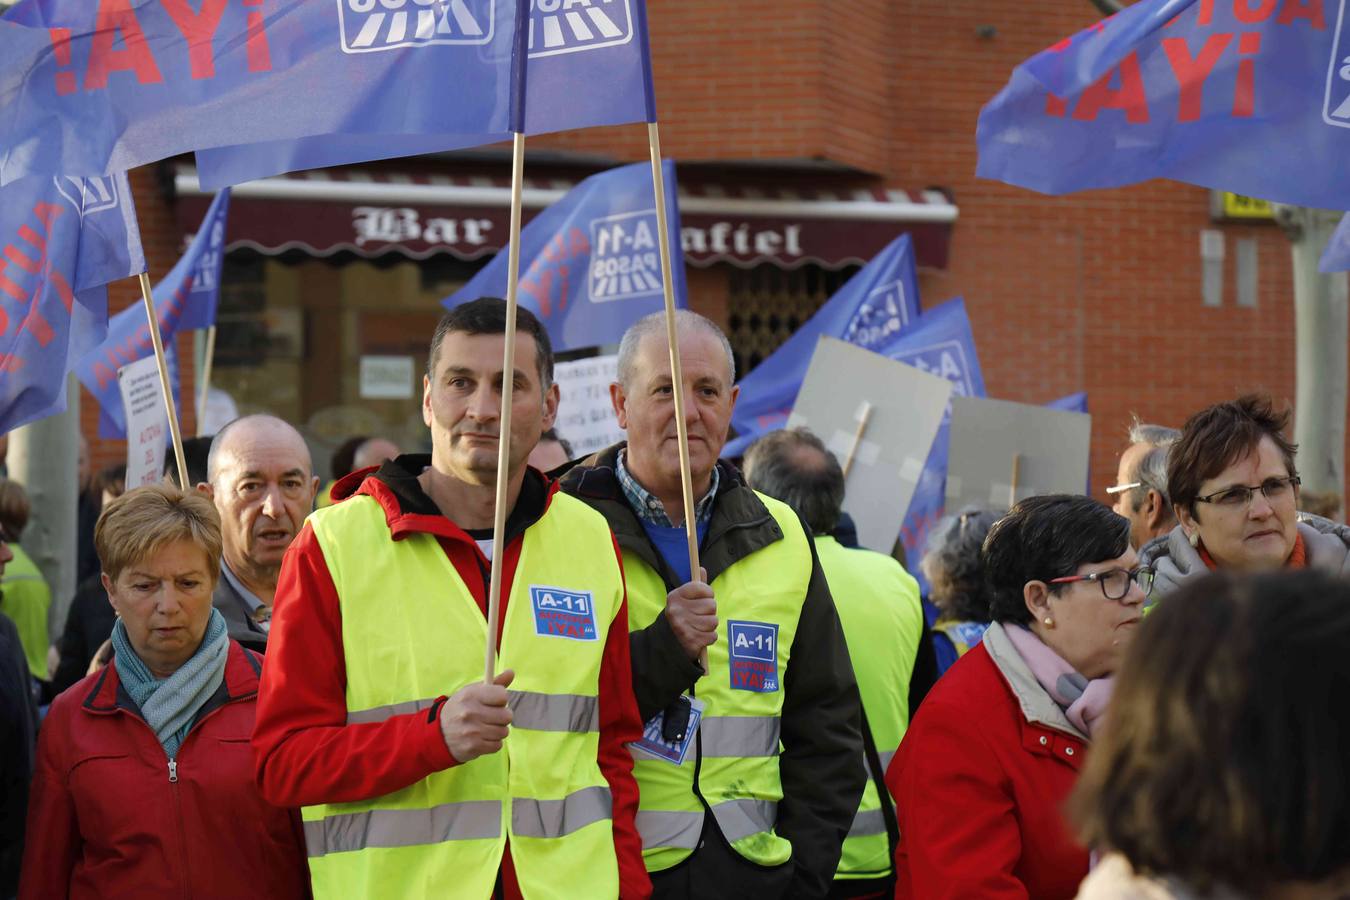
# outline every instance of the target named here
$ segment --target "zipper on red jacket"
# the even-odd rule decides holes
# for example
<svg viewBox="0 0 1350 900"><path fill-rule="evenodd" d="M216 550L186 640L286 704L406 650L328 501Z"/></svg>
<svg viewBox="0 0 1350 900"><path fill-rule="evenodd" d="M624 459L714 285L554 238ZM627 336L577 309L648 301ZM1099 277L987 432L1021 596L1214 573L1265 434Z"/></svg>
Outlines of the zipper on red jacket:
<svg viewBox="0 0 1350 900"><path fill-rule="evenodd" d="M177 770L178 766L176 759L170 757L168 761L169 779L174 806L175 815L182 852L180 859L179 869L182 888L182 897L191 898L190 885L187 874L187 853L188 843L182 807L180 790L177 788L178 778Z"/></svg>
<svg viewBox="0 0 1350 900"><path fill-rule="evenodd" d="M178 783L177 766L177 760L170 758L168 761L169 783Z"/></svg>

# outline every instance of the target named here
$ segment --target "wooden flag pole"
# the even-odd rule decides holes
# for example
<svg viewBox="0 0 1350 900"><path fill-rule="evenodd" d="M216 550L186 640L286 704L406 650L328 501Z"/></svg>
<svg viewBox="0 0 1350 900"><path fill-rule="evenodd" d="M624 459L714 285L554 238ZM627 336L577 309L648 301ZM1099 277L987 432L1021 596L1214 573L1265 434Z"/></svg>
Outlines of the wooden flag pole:
<svg viewBox="0 0 1350 900"><path fill-rule="evenodd" d="M673 278L673 266L668 227L666 192L660 147L659 126L654 120L648 124L648 129L656 208L658 240L661 263L665 314L669 356L671 367L673 398L676 411L677 440L679 456L684 509L684 519L692 578L698 578L700 570L697 525L692 481L681 362L678 345ZM705 674L709 673L706 648L700 654L700 664Z"/></svg>
<svg viewBox="0 0 1350 900"><path fill-rule="evenodd" d="M205 413L213 367L213 363L217 331L217 327L213 323L207 331L200 392L197 408L197 435L202 436L203 424Z"/></svg>
<svg viewBox="0 0 1350 900"><path fill-rule="evenodd" d="M869 423L873 408L870 402L864 401L857 428L847 456L842 466L842 475L847 479L863 436Z"/></svg>
<svg viewBox="0 0 1350 900"><path fill-rule="evenodd" d="M185 491L190 490L182 441L181 429L174 403L161 335L152 298L152 287L147 272L142 272L139 277L161 384L172 440L177 462L180 488Z"/></svg>
<svg viewBox="0 0 1350 900"><path fill-rule="evenodd" d="M488 631L484 682L491 684L495 676L497 639L500 603L502 562L505 556L504 536L507 513L507 493L509 478L509 457L512 411L514 362L520 257L521 215L525 134L514 133L508 255L507 304L501 396L502 409L499 419L499 446L494 507L493 548L490 572L487 618Z"/></svg>

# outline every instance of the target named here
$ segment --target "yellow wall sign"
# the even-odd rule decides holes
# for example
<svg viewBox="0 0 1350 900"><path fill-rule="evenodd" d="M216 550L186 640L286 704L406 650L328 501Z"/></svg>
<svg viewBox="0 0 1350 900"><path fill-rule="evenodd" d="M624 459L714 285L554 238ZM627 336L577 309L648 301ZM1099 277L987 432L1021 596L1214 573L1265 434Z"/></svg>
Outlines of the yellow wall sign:
<svg viewBox="0 0 1350 900"><path fill-rule="evenodd" d="M1251 220L1270 220L1274 218L1271 204L1266 201L1230 192L1222 192L1222 214L1224 218Z"/></svg>

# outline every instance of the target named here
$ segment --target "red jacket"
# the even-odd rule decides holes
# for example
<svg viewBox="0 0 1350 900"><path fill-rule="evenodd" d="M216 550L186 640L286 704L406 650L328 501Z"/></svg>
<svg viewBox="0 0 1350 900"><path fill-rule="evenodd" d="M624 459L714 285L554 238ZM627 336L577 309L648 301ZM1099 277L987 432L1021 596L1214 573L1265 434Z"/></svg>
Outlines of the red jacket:
<svg viewBox="0 0 1350 900"><path fill-rule="evenodd" d="M271 802L297 806L362 800L393 793L456 764L442 737L438 715L443 696L431 710L395 716L378 723L347 724L345 662L338 595L313 529L307 523L287 551L277 588L257 723L253 737L259 784ZM600 674L599 766L611 789L613 826L622 897L644 898L651 893L635 823L638 795L628 743L641 739L642 725L632 690L626 600L608 633ZM428 457L405 456L388 463L374 476L368 469L341 480L332 490L336 502L356 492L374 497L384 509L392 538L415 532L433 533L486 615L489 563L472 537L439 512L417 485L414 472L400 468L404 463L420 472ZM538 510L532 517L513 512L507 524L499 621L504 621L525 527L542 513L556 487L531 469L517 508L527 507L531 491ZM506 897L519 897L508 851L502 866Z"/></svg>
<svg viewBox="0 0 1350 900"><path fill-rule="evenodd" d="M926 697L887 772L886 781L895 799L901 839L896 852L897 898L920 900L1072 900L1088 870L1088 852L1073 839L1061 811L1084 759L1086 744L1032 675L997 624L981 643L956 662Z"/></svg>
<svg viewBox="0 0 1350 900"><path fill-rule="evenodd" d="M77 683L55 700L42 727L30 806L20 894L21 900L93 900L114 897L142 897L235 900L242 897L308 898L310 886L299 816L266 803L255 785L249 742L255 716L260 659L231 640L222 688L209 700L183 742L176 759L176 781L172 780L165 751L121 685L113 664Z"/></svg>

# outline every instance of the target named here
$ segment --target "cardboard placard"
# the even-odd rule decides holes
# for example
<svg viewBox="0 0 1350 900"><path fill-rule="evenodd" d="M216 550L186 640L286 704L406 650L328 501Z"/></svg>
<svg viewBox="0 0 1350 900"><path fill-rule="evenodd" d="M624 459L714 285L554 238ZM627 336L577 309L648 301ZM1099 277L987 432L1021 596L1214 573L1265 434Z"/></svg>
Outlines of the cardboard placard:
<svg viewBox="0 0 1350 900"><path fill-rule="evenodd" d="M946 509L952 512L966 505L1004 509L1026 497L1051 493L1081 494L1088 479L1091 418L1088 414L1061 411L1033 405L983 398L957 397L952 399L951 443L948 462Z"/></svg>
<svg viewBox="0 0 1350 900"><path fill-rule="evenodd" d="M158 483L162 481L169 428L156 359L153 355L121 367L118 371L118 380L127 424L127 469L125 483L127 489Z"/></svg>
<svg viewBox="0 0 1350 900"><path fill-rule="evenodd" d="M627 438L625 432L619 427L610 398L610 384L617 380L617 355L608 355L555 364L554 378L560 389L561 398L555 426L557 432L571 444L574 458L586 456Z"/></svg>

